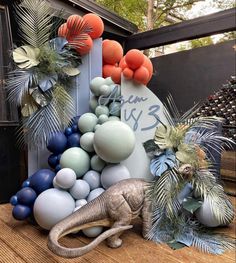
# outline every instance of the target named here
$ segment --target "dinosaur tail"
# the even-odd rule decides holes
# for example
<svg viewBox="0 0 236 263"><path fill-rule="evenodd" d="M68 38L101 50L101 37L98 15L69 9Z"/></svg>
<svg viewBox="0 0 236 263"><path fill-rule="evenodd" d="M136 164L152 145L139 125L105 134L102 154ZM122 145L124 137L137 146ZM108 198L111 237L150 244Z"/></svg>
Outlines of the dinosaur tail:
<svg viewBox="0 0 236 263"><path fill-rule="evenodd" d="M74 213L58 223L52 228L49 234L48 242L48 246L51 251L60 256L68 258L78 257L83 255L87 253L96 247L100 243L104 240L113 235L125 230L132 228L132 226L122 226L115 228L110 229L102 233L89 244L79 248L66 248L59 244L58 240L62 237L74 232L90 227L97 226L102 226L111 227L112 223L107 217L105 210L102 206L103 201L98 197L89 203L78 210Z"/></svg>

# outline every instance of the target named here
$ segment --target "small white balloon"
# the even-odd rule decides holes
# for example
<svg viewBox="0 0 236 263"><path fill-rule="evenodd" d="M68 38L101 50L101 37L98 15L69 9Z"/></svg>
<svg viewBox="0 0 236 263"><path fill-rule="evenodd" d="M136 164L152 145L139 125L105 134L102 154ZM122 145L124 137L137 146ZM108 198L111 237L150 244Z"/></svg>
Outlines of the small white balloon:
<svg viewBox="0 0 236 263"><path fill-rule="evenodd" d="M112 185L122 180L131 178L129 171L126 166L125 166L121 164L116 164L114 165L109 165L104 168L101 174L101 182L102 186L106 189L110 187Z"/></svg>
<svg viewBox="0 0 236 263"><path fill-rule="evenodd" d="M88 183L84 180L78 179L73 186L69 191L73 198L78 199L84 199L88 196L90 191L90 187Z"/></svg>
<svg viewBox="0 0 236 263"><path fill-rule="evenodd" d="M99 227L100 226L96 227L93 227L82 230L82 231L84 234L85 235L88 237L96 237L102 233L103 229L103 227Z"/></svg>
<svg viewBox="0 0 236 263"><path fill-rule="evenodd" d="M108 116L104 114L101 114L98 118L98 124L102 124L109 120Z"/></svg>
<svg viewBox="0 0 236 263"><path fill-rule="evenodd" d="M105 79L101 77L95 77L95 78L91 80L90 85L90 89L92 93L96 96L97 96L101 95L99 94L100 90L99 91L101 85L105 84Z"/></svg>
<svg viewBox="0 0 236 263"><path fill-rule="evenodd" d="M100 173L96 172L98 171L91 170L89 171L84 175L83 180L85 180L90 186L90 190L92 190L96 188L100 187L101 183L100 177Z"/></svg>
<svg viewBox="0 0 236 263"><path fill-rule="evenodd" d="M80 200L76 200L75 203L76 208L79 207L79 208L87 204L87 203L86 199L78 199Z"/></svg>
<svg viewBox="0 0 236 263"><path fill-rule="evenodd" d="M53 187L57 189L61 189L61 187L57 184L56 179L56 177L54 177L53 182Z"/></svg>
<svg viewBox="0 0 236 263"><path fill-rule="evenodd" d="M115 116L110 116L108 119L108 121L121 121L119 117Z"/></svg>
<svg viewBox="0 0 236 263"><path fill-rule="evenodd" d="M96 171L99 172L101 172L105 166L106 164L106 162L101 159L98 155L94 155L91 159L91 168Z"/></svg>
<svg viewBox="0 0 236 263"><path fill-rule="evenodd" d="M98 102L96 97L94 95L92 98L91 96L89 103L90 108L94 113L97 106L98 106Z"/></svg>
<svg viewBox="0 0 236 263"><path fill-rule="evenodd" d="M97 124L94 129L95 132L101 125L102 124Z"/></svg>
<svg viewBox="0 0 236 263"><path fill-rule="evenodd" d="M113 79L112 81L111 77L107 77L106 79L105 77L105 81L104 84L109 85L110 85L114 84Z"/></svg>
<svg viewBox="0 0 236 263"><path fill-rule="evenodd" d="M60 170L59 170L56 175L56 184L63 189L68 189L70 188L75 184L76 180L76 174L72 169L68 168L64 168Z"/></svg>
<svg viewBox="0 0 236 263"><path fill-rule="evenodd" d="M102 188L97 188L93 190L89 193L89 194L87 198L87 202L89 202L101 195L105 190Z"/></svg>
<svg viewBox="0 0 236 263"><path fill-rule="evenodd" d="M94 130L95 125L96 126L98 119L96 115L92 113L86 113L82 115L81 116L78 121L78 125L79 129L82 133L91 132L95 131Z"/></svg>
<svg viewBox="0 0 236 263"><path fill-rule="evenodd" d="M94 143L94 133L92 132L87 132L83 134L80 138L80 144L83 149L88 152L94 152L93 141Z"/></svg>
<svg viewBox="0 0 236 263"><path fill-rule="evenodd" d="M100 85L99 92L100 95L109 96L111 92L112 91L111 86L104 84L101 86Z"/></svg>

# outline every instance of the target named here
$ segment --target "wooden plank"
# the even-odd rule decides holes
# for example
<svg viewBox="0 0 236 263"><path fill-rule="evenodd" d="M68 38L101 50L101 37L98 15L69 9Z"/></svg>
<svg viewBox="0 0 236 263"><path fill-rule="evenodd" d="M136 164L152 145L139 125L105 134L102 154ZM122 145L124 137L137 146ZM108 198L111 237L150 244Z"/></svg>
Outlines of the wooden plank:
<svg viewBox="0 0 236 263"><path fill-rule="evenodd" d="M0 238L0 263L13 263L11 262L23 263L25 262L21 257L6 244L2 238Z"/></svg>
<svg viewBox="0 0 236 263"><path fill-rule="evenodd" d="M186 21L176 24L140 33L138 33L128 37L125 42L125 50L127 51L133 48L140 49L146 49L165 45L187 40L195 39L215 34L220 33L231 31L236 29L235 18L235 8L215 13L210 15L204 16Z"/></svg>

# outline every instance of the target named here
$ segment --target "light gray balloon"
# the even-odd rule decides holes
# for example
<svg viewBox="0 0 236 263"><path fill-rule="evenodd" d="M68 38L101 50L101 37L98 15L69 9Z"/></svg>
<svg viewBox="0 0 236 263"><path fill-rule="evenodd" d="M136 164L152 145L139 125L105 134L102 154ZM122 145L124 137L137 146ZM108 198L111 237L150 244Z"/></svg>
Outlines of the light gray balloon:
<svg viewBox="0 0 236 263"><path fill-rule="evenodd" d="M91 168L96 171L99 172L101 172L105 166L106 164L106 162L101 159L98 155L94 155L91 159Z"/></svg>
<svg viewBox="0 0 236 263"><path fill-rule="evenodd" d="M92 93L96 96L99 96L100 94L100 89L99 91L100 85L101 87L104 83L105 85L105 79L101 77L95 77L95 78L91 80L90 85L90 89Z"/></svg>
<svg viewBox="0 0 236 263"><path fill-rule="evenodd" d="M89 194L87 198L87 202L89 202L96 198L100 195L105 191L103 188L97 188L93 190L89 193Z"/></svg>
<svg viewBox="0 0 236 263"><path fill-rule="evenodd" d="M56 175L56 184L63 189L68 189L70 188L75 184L76 180L76 174L72 169L68 168L64 168L60 170L59 170Z"/></svg>
<svg viewBox="0 0 236 263"><path fill-rule="evenodd" d="M103 84L101 87L100 85L99 92L100 95L109 96L111 92L112 91L111 86L107 85L108 84Z"/></svg>
<svg viewBox="0 0 236 263"><path fill-rule="evenodd" d="M53 182L53 187L57 189L61 189L62 190L60 186L58 185L56 181L56 177L54 177Z"/></svg>
<svg viewBox="0 0 236 263"><path fill-rule="evenodd" d="M122 180L131 178L129 171L126 166L125 166L121 164L116 164L114 165L109 165L104 168L101 174L101 182L102 186L106 189L110 187L112 185Z"/></svg>
<svg viewBox="0 0 236 263"><path fill-rule="evenodd" d="M94 130L95 125L96 126L98 119L96 115L92 113L86 113L82 115L81 116L78 121L78 125L79 129L82 133L91 132L95 131Z"/></svg>
<svg viewBox="0 0 236 263"><path fill-rule="evenodd" d="M108 107L103 105L100 105L96 107L95 112L96 116L99 117L99 116L104 114L108 116L109 115L109 111Z"/></svg>
<svg viewBox="0 0 236 263"><path fill-rule="evenodd" d="M94 95L92 98L91 96L89 103L90 108L94 113L95 111L95 110L98 105L98 101L96 97Z"/></svg>
<svg viewBox="0 0 236 263"><path fill-rule="evenodd" d="M107 115L103 114L101 114L98 118L98 124L102 124L106 122L107 120L108 122L108 118L109 119Z"/></svg>
<svg viewBox="0 0 236 263"><path fill-rule="evenodd" d="M78 199L80 200L76 200L75 203L76 208L79 207L79 208L87 204L87 203L86 199Z"/></svg>
<svg viewBox="0 0 236 263"><path fill-rule="evenodd" d="M102 124L97 124L94 129L95 132L101 125Z"/></svg>
<svg viewBox="0 0 236 263"><path fill-rule="evenodd" d="M102 233L103 229L103 227L99 227L100 226L96 227L93 227L82 230L82 231L84 234L85 235L88 237L96 237Z"/></svg>
<svg viewBox="0 0 236 263"><path fill-rule="evenodd" d="M109 116L108 121L121 121L119 117L115 116Z"/></svg>
<svg viewBox="0 0 236 263"><path fill-rule="evenodd" d="M92 132L87 132L83 134L80 138L80 144L83 149L88 152L94 152L93 141L94 143L94 133Z"/></svg>
<svg viewBox="0 0 236 263"><path fill-rule="evenodd" d="M84 175L83 180L85 180L90 186L90 190L92 190L96 188L100 187L101 183L100 177L100 173L96 172L98 171L91 170L89 171Z"/></svg>
<svg viewBox="0 0 236 263"><path fill-rule="evenodd" d="M114 84L113 79L112 81L111 77L107 77L106 79L105 77L105 81L104 84L109 85L110 85Z"/></svg>
<svg viewBox="0 0 236 263"><path fill-rule="evenodd" d="M88 196L90 191L90 187L88 183L84 180L78 179L73 186L69 191L73 198L76 199L84 199Z"/></svg>
<svg viewBox="0 0 236 263"><path fill-rule="evenodd" d="M38 224L43 228L49 230L57 223L66 217L73 213L75 206L75 202L71 195L67 192L66 191L53 188L52 188L43 192L39 195L35 201L33 210L35 219Z"/></svg>

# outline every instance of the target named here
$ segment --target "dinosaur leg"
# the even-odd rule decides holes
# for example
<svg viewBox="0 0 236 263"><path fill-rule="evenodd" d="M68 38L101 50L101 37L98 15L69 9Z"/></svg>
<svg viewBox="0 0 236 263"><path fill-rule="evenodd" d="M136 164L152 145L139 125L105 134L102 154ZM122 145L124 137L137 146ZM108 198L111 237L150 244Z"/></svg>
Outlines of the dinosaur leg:
<svg viewBox="0 0 236 263"><path fill-rule="evenodd" d="M145 197L144 204L141 215L142 217L143 222L142 225L142 234L145 239L146 239L150 230L152 225L151 202L146 199L148 198L146 198Z"/></svg>
<svg viewBox="0 0 236 263"><path fill-rule="evenodd" d="M115 198L109 202L109 206L108 209L110 217L116 222L112 225L112 228L117 228L121 226L125 226L130 225L132 218L132 212L130 207L126 201L122 196L122 198L118 197L120 198ZM122 245L122 241L119 237L124 232L120 232L116 234L112 236L111 236L107 239L107 243L109 247L116 248L121 246Z"/></svg>

